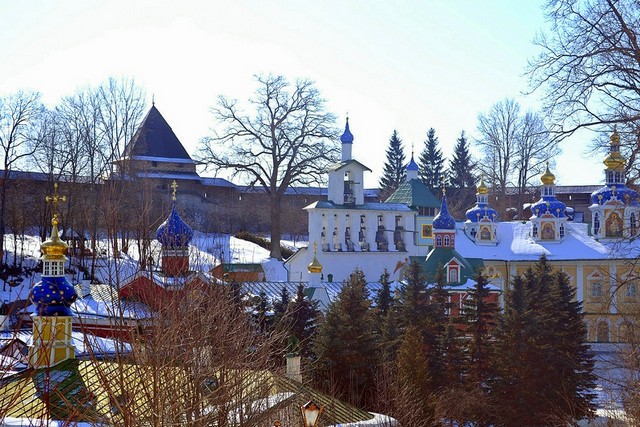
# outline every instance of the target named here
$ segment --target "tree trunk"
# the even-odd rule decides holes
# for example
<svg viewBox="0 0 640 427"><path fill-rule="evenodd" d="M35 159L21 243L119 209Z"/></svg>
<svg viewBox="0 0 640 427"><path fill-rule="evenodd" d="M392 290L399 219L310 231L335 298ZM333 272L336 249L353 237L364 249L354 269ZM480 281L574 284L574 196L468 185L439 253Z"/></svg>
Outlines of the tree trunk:
<svg viewBox="0 0 640 427"><path fill-rule="evenodd" d="M271 243L271 248L270 257L275 259L282 260L282 256L280 247L281 233L281 214L280 210L281 206L281 196L274 191L270 197L270 221Z"/></svg>

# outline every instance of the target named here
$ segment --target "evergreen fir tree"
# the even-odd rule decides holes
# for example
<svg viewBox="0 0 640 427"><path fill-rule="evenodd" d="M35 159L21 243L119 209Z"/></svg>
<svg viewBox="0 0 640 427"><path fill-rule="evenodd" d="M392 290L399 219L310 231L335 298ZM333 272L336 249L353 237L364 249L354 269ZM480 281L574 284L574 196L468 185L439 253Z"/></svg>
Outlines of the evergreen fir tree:
<svg viewBox="0 0 640 427"><path fill-rule="evenodd" d="M425 146L419 158L419 177L428 188L435 194L439 194L442 183L442 178L444 170L444 160L442 152L438 145L439 145L438 139L435 135L435 130L431 127L427 134L427 138L424 142Z"/></svg>
<svg viewBox="0 0 640 427"><path fill-rule="evenodd" d="M300 347L300 354L304 357L309 357L313 354L310 341L316 329L317 320L320 313L317 307L317 302L310 301L304 294L304 286L301 282L298 286L296 296L289 304L288 314L290 318L291 330L291 336L295 337Z"/></svg>
<svg viewBox="0 0 640 427"><path fill-rule="evenodd" d="M265 291L261 291L255 299L253 313L253 317L256 324L260 333L264 334L270 329L273 318L270 313L272 308L269 300Z"/></svg>
<svg viewBox="0 0 640 427"><path fill-rule="evenodd" d="M409 265L405 283L400 287L399 310L398 315L400 323L403 329L413 326L424 332L426 331L426 323L428 319L429 311L426 282L420 265L416 262L412 261Z"/></svg>
<svg viewBox="0 0 640 427"><path fill-rule="evenodd" d="M492 345L492 337L498 319L499 311L497 304L489 300L490 294L487 278L481 274L477 274L474 278L476 284L469 292L468 298L464 304L464 317L468 342L469 365L467 370L469 374L468 380L482 386L491 377Z"/></svg>
<svg viewBox="0 0 640 427"><path fill-rule="evenodd" d="M406 425L427 427L440 424L435 423L434 390L430 374L428 353L420 329L414 326L409 326L405 332L397 355L398 389L398 394L397 398L403 401L403 406L414 408L414 412L411 420L403 420Z"/></svg>
<svg viewBox="0 0 640 427"><path fill-rule="evenodd" d="M356 270L343 285L341 291L330 305L323 322L318 329L314 343L314 350L318 358L315 366L317 383L326 391L331 391L334 396L344 399L357 406L366 406L374 400L372 394L375 389L375 378L378 343L374 328L375 319L372 311L364 275L361 270Z"/></svg>
<svg viewBox="0 0 640 427"><path fill-rule="evenodd" d="M381 276L380 280L381 288L376 293L375 298L375 302L378 313L380 320L382 320L387 317L388 314L394 301L391 292L391 284L389 271L385 267Z"/></svg>
<svg viewBox="0 0 640 427"><path fill-rule="evenodd" d="M394 297L392 296L390 276L389 271L385 268L380 278L381 288L376 293L374 301L376 306L377 323L376 321L377 330L381 343L381 362L394 359L399 345L399 327L396 306Z"/></svg>
<svg viewBox="0 0 640 427"><path fill-rule="evenodd" d="M379 182L382 200L386 200L406 179L406 171L405 166L406 158L402 144L402 140L399 138L396 130L395 129L389 141L389 145L386 151L386 159L383 170L383 174Z"/></svg>
<svg viewBox="0 0 640 427"><path fill-rule="evenodd" d="M462 131L455 145L452 159L449 164L448 173L448 178L449 190L451 197L447 199L455 203L450 203L449 208L454 214L460 214L473 205L475 201L475 180L474 176L475 166L470 154L468 141L464 131Z"/></svg>
<svg viewBox="0 0 640 427"><path fill-rule="evenodd" d="M593 373L593 360L586 343L586 331L580 302L574 301L575 291L571 288L568 277L563 273L554 271L543 256L534 267L527 270L524 275L515 277L511 289L507 292L505 313L497 331L497 355L495 366L497 374L493 388L496 400L502 403L505 398L509 401L500 407L500 424L507 425L534 426L542 424L551 425L572 425L578 420L592 415L594 410L592 390L595 384Z"/></svg>

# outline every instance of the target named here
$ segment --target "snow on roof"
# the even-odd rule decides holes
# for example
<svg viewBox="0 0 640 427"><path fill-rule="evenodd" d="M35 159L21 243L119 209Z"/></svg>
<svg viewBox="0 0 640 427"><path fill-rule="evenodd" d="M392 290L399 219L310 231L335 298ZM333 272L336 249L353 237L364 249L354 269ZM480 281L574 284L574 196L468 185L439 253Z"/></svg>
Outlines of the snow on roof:
<svg viewBox="0 0 640 427"><path fill-rule="evenodd" d="M561 242L536 242L531 236L531 222L499 222L497 230L498 241L495 246L477 245L466 236L463 223L456 223L456 250L466 258L480 258L486 261L498 260L503 261L534 261L543 255L552 260L597 260L635 257L640 249L640 244L637 239L633 242L602 242L598 241L588 234L588 225L583 223L566 222L566 237Z"/></svg>

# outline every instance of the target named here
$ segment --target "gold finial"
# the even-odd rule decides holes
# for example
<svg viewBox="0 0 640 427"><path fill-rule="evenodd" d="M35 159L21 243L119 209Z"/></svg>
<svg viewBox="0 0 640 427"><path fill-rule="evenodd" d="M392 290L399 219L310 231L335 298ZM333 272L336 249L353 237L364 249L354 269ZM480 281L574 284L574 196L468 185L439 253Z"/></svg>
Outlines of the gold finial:
<svg viewBox="0 0 640 427"><path fill-rule="evenodd" d="M171 187L173 191L172 192L172 200L175 201L176 201L176 193L178 185L177 184L175 180L172 181Z"/></svg>
<svg viewBox="0 0 640 427"><path fill-rule="evenodd" d="M617 131L617 125L614 124L613 132L610 137L611 145L619 145L620 143L620 137Z"/></svg>
<svg viewBox="0 0 640 427"><path fill-rule="evenodd" d="M60 196L58 193L58 184L57 181L54 185L54 194L50 196L45 196L45 201L52 204L53 217L52 218L52 224L57 225L58 223L58 206L60 202L66 202L66 196Z"/></svg>
<svg viewBox="0 0 640 427"><path fill-rule="evenodd" d="M58 208L59 202L66 202L66 196L60 196L58 193L58 184L54 182L54 194L50 196L45 196L45 201L52 204L53 215L52 216L52 226L51 237L41 245L41 250L43 254L43 259L66 259L65 255L68 245L60 239L58 229L59 219Z"/></svg>
<svg viewBox="0 0 640 427"><path fill-rule="evenodd" d="M549 162L546 162L546 169L545 173L541 176L541 180L543 185L553 185L555 181L555 176L550 172L549 167Z"/></svg>
<svg viewBox="0 0 640 427"><path fill-rule="evenodd" d="M484 177L485 176L481 175L481 179L480 183L477 188L477 193L480 194L488 194L488 188L485 183L484 181Z"/></svg>
<svg viewBox="0 0 640 427"><path fill-rule="evenodd" d="M312 261L308 266L308 272L310 273L314 273L318 274L322 272L322 268L323 268L319 261L317 259L317 243L318 242L314 241L314 256Z"/></svg>

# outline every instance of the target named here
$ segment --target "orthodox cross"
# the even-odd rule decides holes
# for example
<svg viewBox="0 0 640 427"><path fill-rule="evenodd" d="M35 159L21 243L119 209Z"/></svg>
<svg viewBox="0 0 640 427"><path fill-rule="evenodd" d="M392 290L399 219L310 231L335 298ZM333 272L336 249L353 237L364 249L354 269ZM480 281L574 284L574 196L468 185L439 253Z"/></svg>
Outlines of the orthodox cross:
<svg viewBox="0 0 640 427"><path fill-rule="evenodd" d="M177 184L175 180L172 181L171 187L173 191L172 192L172 200L175 201L176 201L176 193L178 185Z"/></svg>
<svg viewBox="0 0 640 427"><path fill-rule="evenodd" d="M54 183L54 191L53 195L45 197L45 201L52 204L53 213L53 217L57 220L58 214L58 206L60 202L66 202L66 196L60 196L58 193L58 182Z"/></svg>

